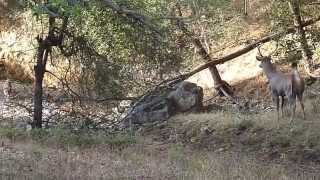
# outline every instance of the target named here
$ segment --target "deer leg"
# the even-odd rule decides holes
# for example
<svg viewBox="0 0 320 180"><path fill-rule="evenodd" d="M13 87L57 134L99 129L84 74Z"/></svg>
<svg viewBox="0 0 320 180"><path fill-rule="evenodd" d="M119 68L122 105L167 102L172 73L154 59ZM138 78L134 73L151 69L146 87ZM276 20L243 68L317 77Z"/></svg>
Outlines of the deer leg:
<svg viewBox="0 0 320 180"><path fill-rule="evenodd" d="M276 103L277 115L278 127L279 125L279 96L273 95L273 101Z"/></svg>
<svg viewBox="0 0 320 180"><path fill-rule="evenodd" d="M284 103L284 99L285 101L284 96L281 96L281 107L282 119L284 115L284 109L283 111Z"/></svg>
<svg viewBox="0 0 320 180"><path fill-rule="evenodd" d="M293 122L293 119L295 115L296 105L296 96L292 96L287 99L290 101L290 107L292 111L291 114L291 118L290 123Z"/></svg>
<svg viewBox="0 0 320 180"><path fill-rule="evenodd" d="M306 117L304 107L303 99L303 95L302 94L297 96L300 104L301 106L301 108L303 112L303 119L307 118Z"/></svg>

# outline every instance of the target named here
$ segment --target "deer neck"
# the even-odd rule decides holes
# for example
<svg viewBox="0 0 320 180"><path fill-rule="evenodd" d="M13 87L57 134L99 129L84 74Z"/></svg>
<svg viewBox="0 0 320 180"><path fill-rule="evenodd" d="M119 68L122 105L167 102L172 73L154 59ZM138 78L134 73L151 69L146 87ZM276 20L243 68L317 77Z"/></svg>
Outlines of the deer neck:
<svg viewBox="0 0 320 180"><path fill-rule="evenodd" d="M274 77L275 74L278 73L276 69L271 65L269 66L267 66L263 68L263 70L265 73L268 79L272 79L270 78Z"/></svg>

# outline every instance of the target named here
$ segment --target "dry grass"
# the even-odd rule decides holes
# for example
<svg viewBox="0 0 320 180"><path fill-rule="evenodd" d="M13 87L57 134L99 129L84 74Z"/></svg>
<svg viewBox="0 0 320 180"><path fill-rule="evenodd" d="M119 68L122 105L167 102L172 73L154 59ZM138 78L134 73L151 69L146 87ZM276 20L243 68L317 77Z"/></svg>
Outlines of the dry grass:
<svg viewBox="0 0 320 180"><path fill-rule="evenodd" d="M204 114L181 115L176 117L172 120L171 125L177 133L178 140L186 143L190 143L202 148L204 147L215 151L221 148L225 150L252 152L260 156L265 156L265 160L283 159L298 162L320 162L320 142L317 140L320 139L320 123L319 119L320 113L320 97L305 101L306 107L307 119L303 120L300 107L297 110L297 114L293 123L290 123L289 117L283 117L278 123L276 116L276 112L274 111L255 114L229 113L223 112Z"/></svg>
<svg viewBox="0 0 320 180"><path fill-rule="evenodd" d="M314 172L307 172L293 165L290 170L286 166L278 164L263 164L256 161L243 154L229 153L218 153L203 151L192 151L187 148L180 145L172 145L164 150L151 149L146 146L137 145L128 147L120 151L115 149L109 149L102 146L88 149L71 149L64 151L57 149L48 148L29 143L20 143L18 144L8 144L0 148L0 178L4 180L9 179L30 179L34 180L47 179L78 179L76 180L104 179L187 179L193 180L200 179L220 180L223 179L244 179L248 180L265 179L311 179L319 176Z"/></svg>
<svg viewBox="0 0 320 180"><path fill-rule="evenodd" d="M179 179L194 180L201 179L216 180L241 179L245 180L268 179L282 180L291 179L320 179L320 130L320 123L319 119L320 111L320 98L315 96L306 101L307 120L303 120L299 109L294 124L289 124L289 118L281 118L279 130L275 112L262 112L258 114L234 112L219 112L203 114L183 114L170 119L167 124L141 131L137 136L120 135L110 136L101 132L74 132L59 129L55 130L27 132L8 128L0 128L0 175L0 179L28 179L32 180L49 179L75 179L79 180L108 179Z"/></svg>
<svg viewBox="0 0 320 180"><path fill-rule="evenodd" d="M307 108L308 120L302 120L300 114L291 126L287 118L281 120L281 128L277 130L277 123L274 111L254 115L235 113L226 113L222 112L207 114L200 114L180 115L170 120L167 126L160 130L154 130L137 137L133 140L120 136L113 138L96 133L88 134L87 132L75 134L71 132L61 130L49 133L45 131L24 132L2 129L1 133L2 141L0 148L0 179L75 179L79 180L104 179L183 179L189 180L204 179L217 180L226 179L243 179L247 180L266 179L320 179L320 167L318 162L310 163L319 157L320 147L318 140L320 136L320 124L317 120L319 113L319 99L307 100ZM165 136L169 141L157 141L155 136Z"/></svg>
<svg viewBox="0 0 320 180"><path fill-rule="evenodd" d="M0 72L0 74L1 78L6 79L13 79L22 82L30 83L33 82L33 79L31 74L26 67L21 64L26 63L24 59L18 60L18 58L11 54L10 54L6 56L8 57L3 57L4 59L5 72ZM1 56L0 58L2 58Z"/></svg>

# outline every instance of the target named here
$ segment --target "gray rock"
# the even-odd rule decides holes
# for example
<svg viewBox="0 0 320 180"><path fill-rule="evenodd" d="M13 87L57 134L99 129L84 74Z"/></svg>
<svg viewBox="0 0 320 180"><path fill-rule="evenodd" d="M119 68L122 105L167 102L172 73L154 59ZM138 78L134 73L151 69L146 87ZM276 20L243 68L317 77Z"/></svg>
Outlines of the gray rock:
<svg viewBox="0 0 320 180"><path fill-rule="evenodd" d="M199 86L198 86L194 83L183 81L183 82L179 84L176 90L171 92L168 96L168 98L172 100L178 112L184 112L189 110L193 108L194 107L198 110L200 110L202 107L203 93L203 89Z"/></svg>
<svg viewBox="0 0 320 180"><path fill-rule="evenodd" d="M32 129L31 124L25 121L20 121L16 123L15 128L18 129L29 131Z"/></svg>
<svg viewBox="0 0 320 180"><path fill-rule="evenodd" d="M185 81L176 86L173 90L166 94L167 95L157 96L153 95L147 98L145 102L140 103L136 106L131 109L127 115L122 121L120 128L126 128L132 125L136 124L140 124L154 122L160 122L164 121L168 119L173 115L180 112L184 112L188 111L192 109L199 110L202 108L203 93L203 89L195 84Z"/></svg>

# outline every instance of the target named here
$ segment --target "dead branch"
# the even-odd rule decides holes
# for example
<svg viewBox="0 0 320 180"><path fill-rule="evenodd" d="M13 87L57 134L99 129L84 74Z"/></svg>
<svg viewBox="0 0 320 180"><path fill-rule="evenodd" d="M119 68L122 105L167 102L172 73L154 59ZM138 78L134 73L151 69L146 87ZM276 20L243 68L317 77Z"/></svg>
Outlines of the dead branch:
<svg viewBox="0 0 320 180"><path fill-rule="evenodd" d="M222 64L242 55L246 53L247 53L260 45L285 35L290 34L295 32L295 27L291 27L287 29L264 37L248 45L242 49L230 54L220 58L212 58L212 60L207 63L204 64L187 73L178 76L171 79L164 80L164 81L159 83L156 87L157 87L170 82L170 84L174 83L175 84L184 80L201 71L208 68L208 67L219 64ZM320 16L317 18L305 21L302 26L305 27L313 24L319 21L320 21Z"/></svg>
<svg viewBox="0 0 320 180"><path fill-rule="evenodd" d="M153 88L149 90L138 99L131 109L128 114L134 110L137 105L144 101L146 97L147 97L159 88L162 87L171 87L176 84L180 82L185 80L195 74L211 66L219 64L222 64L233 59L246 53L252 50L262 44L285 35L296 32L295 31L295 27L291 27L287 29L264 37L248 45L244 48L235 52L220 58L212 58L212 60L196 68L190 72L186 73L170 79L167 79L159 83ZM304 27L307 26L311 25L319 21L320 20L320 16L317 18L305 21L302 26Z"/></svg>
<svg viewBox="0 0 320 180"><path fill-rule="evenodd" d="M320 5L320 2L310 2L312 3L308 3L307 5Z"/></svg>
<svg viewBox="0 0 320 180"><path fill-rule="evenodd" d="M56 75L50 71L46 70L46 72L54 77L61 82L63 86L67 88L70 93L74 95L79 99L80 99L80 95L73 91L70 87L67 82L60 78Z"/></svg>
<svg viewBox="0 0 320 180"><path fill-rule="evenodd" d="M177 22L178 26L183 32L186 35L191 39L192 39L193 44L197 47L198 51L198 54L206 61L212 61L212 58L205 48L201 42L200 38L197 37L194 33L194 32L189 31L183 19L178 19ZM216 67L216 65L209 66L209 68L212 75L212 77L215 83L215 89L221 94L227 97L231 97L233 96L233 92L231 87L227 82L222 80L218 70ZM179 17L182 17L182 12L181 7L179 3L177 3L176 6L178 10L178 13Z"/></svg>

